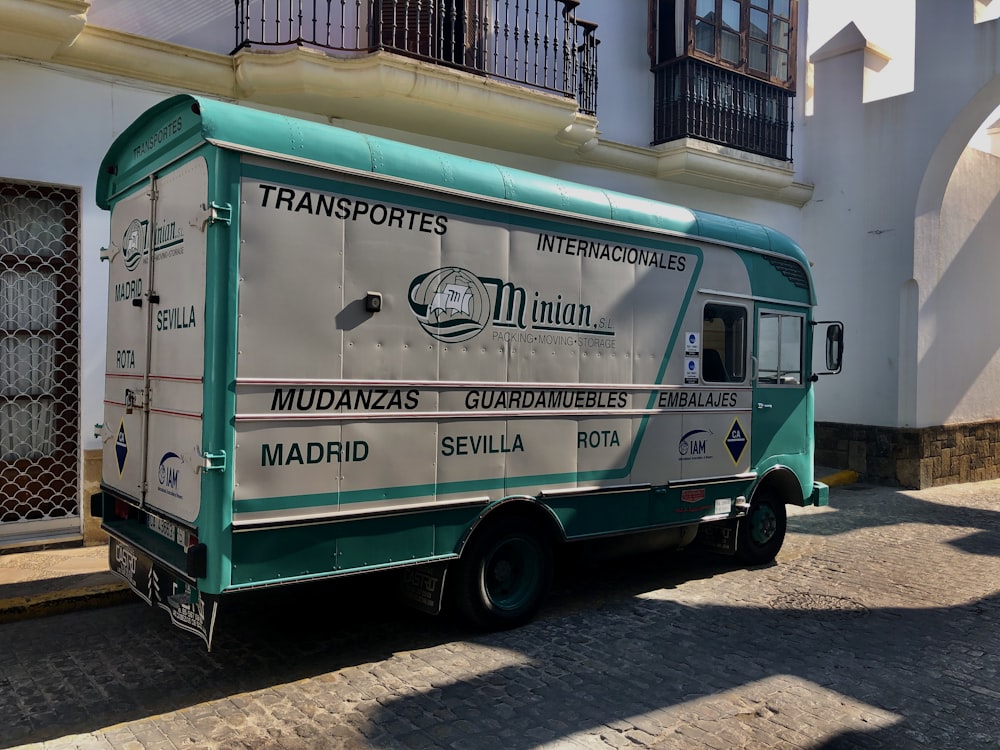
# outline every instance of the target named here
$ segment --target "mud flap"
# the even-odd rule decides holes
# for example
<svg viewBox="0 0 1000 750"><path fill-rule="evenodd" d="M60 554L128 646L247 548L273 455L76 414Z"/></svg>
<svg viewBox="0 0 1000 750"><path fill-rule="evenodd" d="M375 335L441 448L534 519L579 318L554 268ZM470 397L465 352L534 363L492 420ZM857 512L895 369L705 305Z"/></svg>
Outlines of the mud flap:
<svg viewBox="0 0 1000 750"><path fill-rule="evenodd" d="M204 641L209 652L211 651L211 646L217 614L218 596L208 595L193 591L186 591L168 596L161 604L168 611L172 623L180 629L199 635Z"/></svg>
<svg viewBox="0 0 1000 750"><path fill-rule="evenodd" d="M407 604L420 611L434 615L440 614L442 608L444 584L447 570L447 563L425 565L407 568L400 573L399 590L400 596Z"/></svg>
<svg viewBox="0 0 1000 750"><path fill-rule="evenodd" d="M113 536L109 536L109 567L112 572L124 580L135 594L139 596L146 604L154 605L158 599L157 578L152 559L131 545Z"/></svg>
<svg viewBox="0 0 1000 750"><path fill-rule="evenodd" d="M735 555L737 546L737 532L739 519L730 520L701 524L696 541L698 545L715 552L730 555Z"/></svg>

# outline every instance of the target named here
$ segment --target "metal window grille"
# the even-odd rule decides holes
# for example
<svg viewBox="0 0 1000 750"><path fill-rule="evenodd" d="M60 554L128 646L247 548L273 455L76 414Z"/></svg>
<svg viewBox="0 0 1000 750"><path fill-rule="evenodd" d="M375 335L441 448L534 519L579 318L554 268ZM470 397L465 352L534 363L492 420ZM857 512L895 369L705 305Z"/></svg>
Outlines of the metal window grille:
<svg viewBox="0 0 1000 750"><path fill-rule="evenodd" d="M80 195L77 189L0 181L0 541L37 535L41 539L59 529L78 529L79 507L79 337L79 247Z"/></svg>
<svg viewBox="0 0 1000 750"><path fill-rule="evenodd" d="M791 161L793 120L791 114L792 93L756 78L686 58L677 61L655 66L654 145L688 137L696 138L785 161Z"/></svg>

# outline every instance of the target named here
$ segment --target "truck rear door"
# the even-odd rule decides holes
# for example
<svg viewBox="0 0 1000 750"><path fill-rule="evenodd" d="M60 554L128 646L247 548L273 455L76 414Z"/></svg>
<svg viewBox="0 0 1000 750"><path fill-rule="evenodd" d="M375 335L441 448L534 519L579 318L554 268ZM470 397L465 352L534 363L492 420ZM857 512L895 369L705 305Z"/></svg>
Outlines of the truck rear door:
<svg viewBox="0 0 1000 750"><path fill-rule="evenodd" d="M108 437L103 455L103 481L106 486L145 507L159 511L162 515L191 523L197 518L201 499L199 471L202 439L206 246L202 216L208 190L207 164L203 158L196 158L151 176L145 185L113 205L111 224L110 267L105 402L105 423Z"/></svg>

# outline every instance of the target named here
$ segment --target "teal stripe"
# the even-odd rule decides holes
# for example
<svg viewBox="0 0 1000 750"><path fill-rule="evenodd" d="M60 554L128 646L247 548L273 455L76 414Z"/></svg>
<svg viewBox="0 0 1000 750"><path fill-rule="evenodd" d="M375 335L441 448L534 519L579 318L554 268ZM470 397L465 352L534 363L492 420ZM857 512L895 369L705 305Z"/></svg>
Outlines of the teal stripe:
<svg viewBox="0 0 1000 750"><path fill-rule="evenodd" d="M355 503L385 501L456 494L468 494L519 487L537 487L549 484L576 483L626 478L632 469L630 464L624 468L515 477L495 477L484 479L425 484L324 493L320 494L246 499L235 501L235 512L241 513L328 506L333 505L349 505Z"/></svg>

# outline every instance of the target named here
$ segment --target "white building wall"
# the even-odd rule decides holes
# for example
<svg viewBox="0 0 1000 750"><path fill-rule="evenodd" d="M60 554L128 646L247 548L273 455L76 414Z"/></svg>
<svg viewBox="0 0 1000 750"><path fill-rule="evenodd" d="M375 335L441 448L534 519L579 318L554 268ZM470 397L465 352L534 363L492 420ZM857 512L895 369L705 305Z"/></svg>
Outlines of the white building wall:
<svg viewBox="0 0 1000 750"><path fill-rule="evenodd" d="M29 61L0 60L0 79L5 100L18 105L0 108L0 127L5 134L5 147L0 153L0 178L71 185L82 188L82 254L81 431L84 449L100 448L100 442L93 437L93 425L102 421L103 379L107 292L106 269L99 260L100 248L108 243L108 215L96 207L94 188L100 161L115 137L149 106L177 91L125 79L122 75L105 75ZM789 234L804 245L800 209L789 204L662 180L648 175L487 148L364 123L338 120L338 125L566 179L635 194L706 211L762 222ZM601 140L646 148L651 140L653 124L652 75L646 50L647 11L644 2L617 6L600 3L587 6L581 15L600 24L601 81L599 106Z"/></svg>
<svg viewBox="0 0 1000 750"><path fill-rule="evenodd" d="M968 390L970 384L994 381L992 357L984 359L969 336L960 343L949 312L967 304L958 287L936 290L942 253L952 252L948 214L956 204L944 204L944 195L961 152L999 100L993 89L998 71L997 23L973 24L973 0L920 0L899 6L914 8L915 48L912 90L873 100L870 89L880 87L879 72L890 70L875 42L852 25L813 51L813 113L807 118L804 138L809 168L803 177L816 185L812 202L803 209L808 245L815 255L820 298L819 316L842 316L847 326L848 354L844 377L822 382L817 390L817 419L837 422L898 427L924 427L974 419L1000 419L1000 404L991 407ZM958 178L953 191L982 190L991 198L992 179L972 187ZM840 5L839 0L812 0L810 18L815 22L823 6Z"/></svg>
<svg viewBox="0 0 1000 750"><path fill-rule="evenodd" d="M928 403L922 412L934 425L974 422L998 418L1000 385L1000 313L1000 254L997 241L1000 235L1000 158L969 148L962 155L945 194L939 229L939 255L931 276L924 281L930 291L921 300L922 330L933 330L921 350L920 370Z"/></svg>
<svg viewBox="0 0 1000 750"><path fill-rule="evenodd" d="M620 143L645 146L652 140L653 118L653 76L650 70L650 59L647 52L647 35L648 13L646 2L583 2L578 11L579 16L598 23L599 59L598 111L601 138Z"/></svg>
<svg viewBox="0 0 1000 750"><path fill-rule="evenodd" d="M1000 262L990 243L1000 223L993 199L1000 190L999 161L975 151L961 155L970 137L1000 102L1000 27L996 21L973 24L974 0L800 0L799 87L795 103L794 182L815 187L806 206L744 191L694 186L631 168L627 158L600 168L594 160L557 158L489 148L390 128L349 121L336 124L468 156L770 225L799 241L815 266L820 318L844 320L848 329L845 373L819 381L815 414L820 421L896 427L915 427L1000 418L1000 403L993 398L1000 376L994 306L1000 303L989 282L1000 277ZM99 261L99 248L107 243L108 217L95 206L94 186L101 158L115 137L140 113L174 91L128 79L126 72L99 74L47 63L0 59L0 90L6 103L0 110L0 177L82 187L82 447L98 448L91 427L102 419L107 270ZM646 50L647 3L586 0L578 15L599 24L599 131L601 145L648 151L653 125L653 79Z"/></svg>
<svg viewBox="0 0 1000 750"><path fill-rule="evenodd" d="M101 160L115 137L137 116L168 94L101 80L91 75L74 75L62 70L53 70L34 64L0 59L0 87L6 104L0 108L0 131L3 135L3 146L0 150L0 178L70 186L81 189L81 429L85 448L100 448L100 442L93 437L93 426L103 420L104 355L107 301L107 268L100 261L100 249L108 243L109 215L96 206L95 186Z"/></svg>

